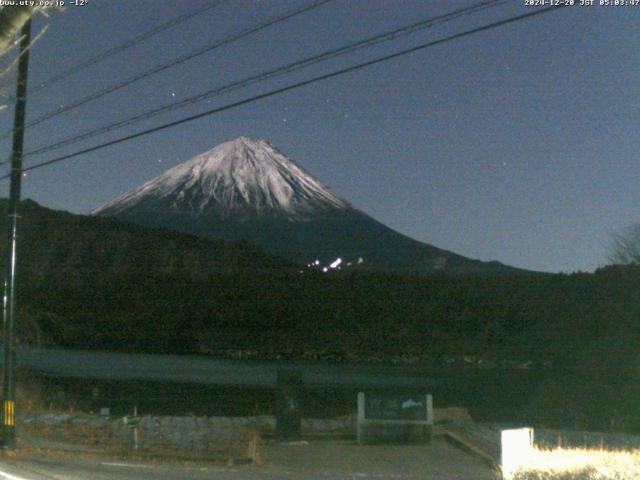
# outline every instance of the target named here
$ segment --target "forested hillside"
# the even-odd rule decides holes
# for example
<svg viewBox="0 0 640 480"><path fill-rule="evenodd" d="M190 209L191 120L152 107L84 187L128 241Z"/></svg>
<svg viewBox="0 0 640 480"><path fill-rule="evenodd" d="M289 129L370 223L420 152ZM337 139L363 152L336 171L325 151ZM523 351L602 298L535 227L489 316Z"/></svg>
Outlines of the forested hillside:
<svg viewBox="0 0 640 480"><path fill-rule="evenodd" d="M222 354L243 351L259 357L290 357L419 361L444 361L451 357L475 356L487 365L507 359L540 363L594 365L614 362L629 365L640 339L640 269L632 267L609 267L590 274L489 277L412 276L361 272L320 272L303 270L270 256L249 245L237 245L199 239L165 230L153 230L110 219L89 217L47 210L32 202L25 202L19 248L20 268L18 280L20 334L22 341L71 347L130 351Z"/></svg>

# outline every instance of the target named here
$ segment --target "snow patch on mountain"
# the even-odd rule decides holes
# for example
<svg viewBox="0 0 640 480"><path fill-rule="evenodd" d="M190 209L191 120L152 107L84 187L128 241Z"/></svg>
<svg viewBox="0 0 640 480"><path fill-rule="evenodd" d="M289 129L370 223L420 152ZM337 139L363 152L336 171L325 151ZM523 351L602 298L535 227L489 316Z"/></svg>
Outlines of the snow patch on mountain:
<svg viewBox="0 0 640 480"><path fill-rule="evenodd" d="M135 189L96 209L93 214L116 215L124 211L149 202L162 204L164 208L199 216L211 213L220 218L251 215L277 215L299 220L323 210L352 208L347 202L333 195L330 191L266 141L240 137L234 140L226 142L175 167Z"/></svg>

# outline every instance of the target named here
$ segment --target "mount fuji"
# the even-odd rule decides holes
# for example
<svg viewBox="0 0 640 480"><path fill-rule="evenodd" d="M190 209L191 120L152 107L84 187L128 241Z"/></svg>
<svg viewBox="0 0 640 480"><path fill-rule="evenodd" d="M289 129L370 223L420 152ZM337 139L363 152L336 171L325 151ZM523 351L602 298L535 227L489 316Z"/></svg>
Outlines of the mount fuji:
<svg viewBox="0 0 640 480"><path fill-rule="evenodd" d="M335 195L310 175L266 141L241 137L224 143L173 168L133 190L96 209L92 214L113 217L152 227L163 227L194 235L231 241L247 241L257 244L269 252L305 265L326 270L332 268L353 268L425 274L439 272L488 275L516 273L523 271L495 262L484 262L467 258L412 239L387 227Z"/></svg>

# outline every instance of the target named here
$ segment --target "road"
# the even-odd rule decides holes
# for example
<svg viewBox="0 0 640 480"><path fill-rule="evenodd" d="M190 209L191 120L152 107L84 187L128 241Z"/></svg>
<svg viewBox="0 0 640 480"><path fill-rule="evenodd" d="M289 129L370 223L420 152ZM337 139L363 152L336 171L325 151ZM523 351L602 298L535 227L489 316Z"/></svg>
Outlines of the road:
<svg viewBox="0 0 640 480"><path fill-rule="evenodd" d="M432 444L423 446L358 446L352 443L322 441L267 445L263 449L264 463L259 466L238 466L186 465L81 459L70 457L27 456L0 460L0 480L83 480L87 479L104 480L144 480L148 479L169 480L191 479L198 480L356 480L494 480L491 469L474 457L460 451L441 440L435 440Z"/></svg>
<svg viewBox="0 0 640 480"><path fill-rule="evenodd" d="M439 383L437 379L430 377L418 366L398 366L306 363L300 362L266 362L235 360L224 360L201 356L157 355L42 349L21 347L16 350L16 363L43 375L64 378L77 378L99 380L142 380L244 387L276 387L277 370L284 368L301 369L305 385L363 386L370 387L402 386L411 387L431 387Z"/></svg>

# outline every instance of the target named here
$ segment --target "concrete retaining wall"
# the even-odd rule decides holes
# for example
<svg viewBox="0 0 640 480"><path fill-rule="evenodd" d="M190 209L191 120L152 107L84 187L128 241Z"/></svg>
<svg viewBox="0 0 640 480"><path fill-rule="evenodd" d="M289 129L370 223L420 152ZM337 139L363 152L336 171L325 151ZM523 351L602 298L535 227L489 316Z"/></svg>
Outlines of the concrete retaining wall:
<svg viewBox="0 0 640 480"><path fill-rule="evenodd" d="M274 416L237 417L156 416L141 416L138 424L139 442L140 447L150 446L166 447L193 450L207 449L210 443L244 441L248 432L255 431L262 433L270 433L275 431L276 421ZM104 436L124 442L132 441L132 429L120 418L84 414L48 413L40 414L30 413L17 416L18 430L21 424L44 425L63 431L65 427L89 427L103 432ZM355 419L346 418L344 419L304 419L302 423L303 433L355 433Z"/></svg>

